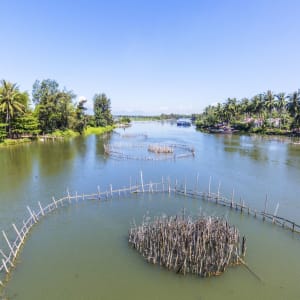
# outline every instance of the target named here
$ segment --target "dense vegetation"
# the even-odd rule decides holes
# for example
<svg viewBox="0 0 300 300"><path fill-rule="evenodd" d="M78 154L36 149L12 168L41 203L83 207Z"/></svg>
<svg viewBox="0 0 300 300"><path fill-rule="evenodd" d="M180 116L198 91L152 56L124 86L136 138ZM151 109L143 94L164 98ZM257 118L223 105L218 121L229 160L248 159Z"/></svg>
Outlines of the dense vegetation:
<svg viewBox="0 0 300 300"><path fill-rule="evenodd" d="M281 133L299 132L300 124L300 89L290 94L281 93L275 94L271 91L259 94L250 99L244 98L238 101L236 98L228 98L225 103L206 107L203 113L197 117L196 126L204 129L221 126L230 126L236 129L248 132Z"/></svg>
<svg viewBox="0 0 300 300"><path fill-rule="evenodd" d="M113 125L113 121L111 113L111 103L105 94L96 94L93 99L94 103L94 115L90 116L85 113L87 109L85 106L87 100L81 100L77 103L74 101L76 97L73 92L65 89L61 89L55 80L48 79L41 81L34 81L32 93L32 102L27 92L21 92L17 84L4 80L0 81L0 142L6 139L16 139L37 137L37 135L54 134L63 136L70 135L75 132L82 134L86 130L87 126L98 127L104 127ZM34 106L30 106L33 102Z"/></svg>

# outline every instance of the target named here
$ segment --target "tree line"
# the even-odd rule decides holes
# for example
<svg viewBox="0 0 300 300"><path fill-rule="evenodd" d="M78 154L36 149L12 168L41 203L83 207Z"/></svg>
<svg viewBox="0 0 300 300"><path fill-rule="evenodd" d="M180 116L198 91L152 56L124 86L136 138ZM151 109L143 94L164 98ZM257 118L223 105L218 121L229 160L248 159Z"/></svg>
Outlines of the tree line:
<svg viewBox="0 0 300 300"><path fill-rule="evenodd" d="M240 101L235 98L229 98L223 103L207 106L202 114L198 115L196 123L197 127L202 128L207 128L223 124L247 131L264 131L273 128L277 128L279 132L295 131L299 131L300 125L300 90L287 94L283 92L276 94L269 90L267 92L258 94L251 98L242 98Z"/></svg>
<svg viewBox="0 0 300 300"><path fill-rule="evenodd" d="M70 129L82 134L87 126L98 127L105 127L113 124L113 120L111 112L111 100L103 93L95 94L93 98L93 115L87 115L86 99L75 102L76 95L70 90L60 88L58 83L54 80L50 79L40 81L38 80L34 81L32 92L32 99L26 91L21 91L16 83L12 83L6 80L0 80L0 142L7 138L18 138L26 136L33 137L42 134L50 134L58 130L63 131Z"/></svg>

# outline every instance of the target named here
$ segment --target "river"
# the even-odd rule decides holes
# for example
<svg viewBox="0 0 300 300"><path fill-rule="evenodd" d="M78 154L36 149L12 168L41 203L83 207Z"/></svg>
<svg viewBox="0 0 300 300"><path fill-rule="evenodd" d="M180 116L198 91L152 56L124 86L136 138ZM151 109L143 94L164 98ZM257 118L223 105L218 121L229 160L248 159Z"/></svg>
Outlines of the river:
<svg viewBox="0 0 300 300"><path fill-rule="evenodd" d="M94 201L77 203L60 209L43 219L32 231L18 258L17 266L11 274L3 297L10 299L180 299L299 299L300 262L298 258L300 242L299 236L273 225L210 203L178 196L156 195L145 195L117 199L104 203ZM99 185L102 191L110 186L123 187L139 179L139 173L143 170L144 181L161 181L162 177L185 182L190 186L195 186L198 177L198 190L207 191L211 176L211 190L215 191L220 187L221 193L229 197L234 189L235 198L243 200L252 207L263 210L267 196L267 210L273 213L279 202L278 215L300 222L299 184L300 180L300 146L287 138L238 135L211 135L196 131L194 127L182 128L171 122L135 122L132 127L101 136L94 135L61 141L38 142L0 149L0 228L12 235L12 223L20 224L28 214L26 206L37 208L38 201L45 205L50 202L53 196L57 199L66 193L67 188L71 193L96 192ZM204 279L193 276L181 276L146 263L127 243L127 232L133 219L139 221L147 212L151 215L179 213L183 207L191 214L195 215L200 211L206 214L224 216L247 237L247 263L263 281L258 280L242 266L228 268L224 274L218 277ZM107 142L117 146L123 152L143 156L147 152L143 146L151 143L184 144L194 147L196 156L173 160L117 160L104 154L104 146ZM0 248L5 249L4 240L0 238ZM133 149L128 149L133 145L142 145Z"/></svg>

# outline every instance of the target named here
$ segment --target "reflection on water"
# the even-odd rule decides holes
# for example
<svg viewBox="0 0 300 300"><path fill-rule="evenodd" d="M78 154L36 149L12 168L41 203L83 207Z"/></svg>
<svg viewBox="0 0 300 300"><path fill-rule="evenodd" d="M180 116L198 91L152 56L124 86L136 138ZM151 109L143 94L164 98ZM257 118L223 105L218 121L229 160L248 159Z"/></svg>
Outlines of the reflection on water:
<svg viewBox="0 0 300 300"><path fill-rule="evenodd" d="M156 212L174 213L184 206L199 211L199 203L182 199L154 199L144 202L134 200L111 202L104 206L98 203L77 204L71 209L63 208L61 212L50 216L35 228L21 254L21 261L9 284L9 295L19 294L17 299L40 299L95 299L101 294L103 299L136 299L131 292L137 288L136 294L144 299L176 299L180 298L199 299L254 299L256 290L261 299L296 299L300 267L294 258L291 263L286 257L296 258L296 253L299 249L299 240L281 230L227 210L221 208L202 206L206 212L227 215L230 220L248 234L248 260L253 268L262 276L267 284L260 287L244 269L232 270L222 277L202 282L193 278L184 278L150 267L128 250L126 240L127 227L133 217L140 217L149 209ZM120 136L114 133L103 136L78 137L72 140L29 144L8 148L0 148L0 229L7 228L12 222L21 223L27 214L26 205L36 209L37 202L50 203L52 196L59 197L68 189L72 192L94 192L99 184L102 190L111 184L115 187L128 185L131 177L133 183L140 179L139 172L143 170L144 180L161 181L162 176L186 181L193 188L197 180L199 190L207 191L210 175L212 190L216 191L220 183L222 193L229 197L234 189L235 199L242 199L253 207L263 210L266 194L268 199L267 210L273 212L279 202L278 214L300 223L300 206L298 196L300 177L300 145L294 144L292 139L281 137L272 137L206 134L196 131L193 127L183 128L168 122L135 122L131 128L115 130L120 134L148 133L142 143L170 143L187 144L195 147L195 158L172 161L157 161L113 160L104 154L104 144L119 140ZM141 143L140 137L131 139L129 143ZM88 253L84 258L81 253ZM120 287L112 290L111 286Z"/></svg>

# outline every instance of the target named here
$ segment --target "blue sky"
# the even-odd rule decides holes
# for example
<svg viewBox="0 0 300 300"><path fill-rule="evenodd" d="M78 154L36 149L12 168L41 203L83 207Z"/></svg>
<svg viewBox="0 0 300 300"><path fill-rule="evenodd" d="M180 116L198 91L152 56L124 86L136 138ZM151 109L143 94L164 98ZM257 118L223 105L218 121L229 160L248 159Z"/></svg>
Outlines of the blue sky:
<svg viewBox="0 0 300 300"><path fill-rule="evenodd" d="M257 93L270 89L276 92L291 92L300 88L300 16L300 0L214 0L198 1L154 0L107 1L19 0L1 0L0 77L18 83L21 89L31 92L33 81L49 78L57 80L60 85L72 90L79 96L85 96L92 106L91 99L95 93L104 92L111 98L113 112L143 112L147 113L178 112L186 113L199 112L207 105L217 102L222 102L229 97L250 97Z"/></svg>

